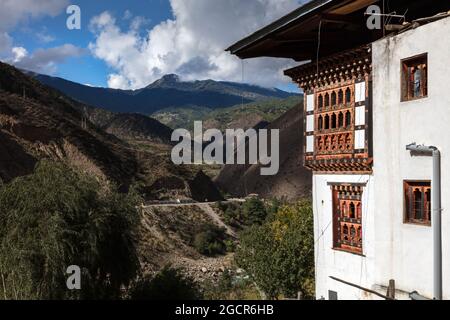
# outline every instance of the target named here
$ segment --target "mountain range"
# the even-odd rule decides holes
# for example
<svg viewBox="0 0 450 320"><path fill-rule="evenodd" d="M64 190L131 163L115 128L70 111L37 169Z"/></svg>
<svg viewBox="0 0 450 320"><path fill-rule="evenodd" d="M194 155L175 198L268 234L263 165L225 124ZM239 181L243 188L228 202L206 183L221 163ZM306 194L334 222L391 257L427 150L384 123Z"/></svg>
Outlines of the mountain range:
<svg viewBox="0 0 450 320"><path fill-rule="evenodd" d="M279 90L265 89L259 87L208 80L204 81L183 82L175 75L166 76L143 89L135 91L116 90L84 86L63 79L40 75L32 74L33 78L58 90L52 90L45 86L39 86L41 91L52 91L52 99L46 98L44 105L68 103L79 111L75 123L82 122L83 117L108 139L118 138L110 149L119 151L119 155L133 162L134 173L122 173L115 179L120 181L123 176L133 177L142 176L139 171L152 172L145 177L147 194L151 194L153 199L161 191L187 189L194 198L201 199L209 192L200 186L206 185L208 190L215 190L208 177L203 174L192 175L185 172L180 175L167 158L173 124L187 125L193 120L199 120L195 114L183 120L176 120L181 109L186 112L199 111L206 127L229 128L249 128L254 126L280 130L280 171L276 176L260 177L258 165L227 165L222 168L214 180L215 184L226 193L236 196L244 196L250 193L257 193L264 197L283 197L293 199L309 195L311 186L311 174L303 168L301 163L303 148L301 133L303 122L302 114L299 110L302 99L301 95L290 94ZM129 111L130 106L143 97L148 96L147 105L153 108L164 108L163 104L151 95L157 92L164 92L169 95L172 100L175 91L180 100L174 108L163 109L153 115L159 120L153 119L136 109L130 108L133 113L114 112L101 101L116 101L114 97L120 96L123 104L118 110ZM226 96L241 100L238 104L230 107L224 106L214 108L214 98L210 102L209 107L192 106L183 99L183 94L205 98L210 94L215 97ZM15 86L14 90L19 102L21 93L30 97L30 90L22 83L23 79L17 76L12 82ZM128 141L136 146L136 141L144 141L144 151L126 145L121 141ZM25 153L21 159L30 171L34 162ZM148 144L155 143L164 145L162 153L157 149L148 149ZM6 141L4 135L1 139L10 144L7 155L21 150L14 151L11 140ZM99 169L108 170L105 159L100 159ZM102 152L96 155L93 149L88 158L102 157ZM144 165L137 160L143 156L140 152L144 153L147 160ZM242 95L246 97L244 101L256 101L241 105ZM121 166L125 159L118 159L117 166ZM6 87L10 84L7 78L2 80ZM83 99L79 92L88 95L88 99ZM93 101L94 107L86 104L87 100ZM17 135L19 131L7 129L11 133ZM28 129L23 129L20 133L27 134ZM10 110L3 108L4 116ZM159 173L155 175L156 169L162 168ZM85 132L95 128L89 126ZM221 197L216 193L212 198ZM70 121L70 113L65 118ZM37 129L32 127L33 135ZM76 94L70 94L72 88ZM97 142L89 143L95 146ZM268 94L275 95L269 98ZM70 136L65 139L74 139ZM170 126L163 125L161 121Z"/></svg>
<svg viewBox="0 0 450 320"><path fill-rule="evenodd" d="M117 114L89 106L73 99L52 88L46 86L12 66L0 62L0 184L9 182L15 178L32 173L37 162L44 159L66 163L72 167L96 177L101 181L109 181L115 183L124 191L134 184L138 185L144 196L152 200L166 197L177 198L189 198L201 201L205 199L220 200L221 196L209 178L197 168L184 168L176 166L170 161L169 151L154 147L152 143L164 142L170 137L171 129L144 115L132 114ZM146 142L143 147L138 141L143 137ZM170 150L170 146L162 144L164 148Z"/></svg>
<svg viewBox="0 0 450 320"><path fill-rule="evenodd" d="M26 72L42 83L56 89L78 101L96 107L115 112L138 113L148 115L166 108L177 108L184 107L188 108L199 107L214 109L228 107L243 103L248 103L271 98L287 98L295 94L272 88L265 88L253 85L211 80L183 81L176 75L172 74L166 75L144 88L136 90L122 90L88 86L69 81L61 78L38 74L30 72Z"/></svg>

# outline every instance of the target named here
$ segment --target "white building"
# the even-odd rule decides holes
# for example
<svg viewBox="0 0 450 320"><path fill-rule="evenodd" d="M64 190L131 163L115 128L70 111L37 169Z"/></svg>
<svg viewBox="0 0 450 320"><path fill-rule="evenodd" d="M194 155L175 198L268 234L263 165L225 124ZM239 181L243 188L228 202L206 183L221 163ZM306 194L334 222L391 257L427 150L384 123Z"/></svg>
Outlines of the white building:
<svg viewBox="0 0 450 320"><path fill-rule="evenodd" d="M369 5L378 5L380 1L358 0L351 1L331 0L315 0L230 47L230 51L242 58L262 56L282 57L313 61L285 71L305 92L304 115L305 121L304 146L305 166L313 171L313 202L315 239L316 297L328 299L383 299L374 292L385 296L391 279L395 281L395 299L410 299L410 293L415 291L425 298L435 298L433 261L432 176L432 158L428 156L413 156L405 147L412 143L437 147L441 153L442 237L442 299L450 299L450 219L447 213L450 206L450 18L448 14L433 16L441 12L448 12L450 6L440 1L435 8L426 0L392 1L390 12L408 12L405 18L406 24L397 17L383 17L392 25L382 30L370 30L366 24L368 16L364 15Z"/></svg>

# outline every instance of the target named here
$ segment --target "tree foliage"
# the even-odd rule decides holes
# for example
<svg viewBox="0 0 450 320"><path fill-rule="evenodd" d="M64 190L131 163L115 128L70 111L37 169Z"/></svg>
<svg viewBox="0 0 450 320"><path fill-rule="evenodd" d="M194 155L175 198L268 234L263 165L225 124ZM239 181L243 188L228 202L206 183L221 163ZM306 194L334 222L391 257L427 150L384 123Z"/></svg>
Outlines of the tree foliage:
<svg viewBox="0 0 450 320"><path fill-rule="evenodd" d="M313 217L310 201L302 201L293 205L280 207L276 213L268 217L267 221L261 225L255 225L247 229L241 236L241 242L236 254L236 263L249 273L260 289L264 291L269 298L274 299L281 295L290 296L296 296L296 292L301 292L304 297L313 297L314 262Z"/></svg>
<svg viewBox="0 0 450 320"><path fill-rule="evenodd" d="M133 300L198 300L202 298L202 296L195 282L189 277L185 276L181 270L169 266L168 265L152 278L145 278L141 279L134 284L130 290L130 298Z"/></svg>
<svg viewBox="0 0 450 320"><path fill-rule="evenodd" d="M246 200L244 204L243 205L242 210L244 218L244 224L246 225L261 224L265 219L267 215L267 212L264 203L259 199L255 197L249 198L251 199Z"/></svg>
<svg viewBox="0 0 450 320"><path fill-rule="evenodd" d="M19 178L0 188L0 299L97 299L118 298L121 294L121 287L126 286L137 274L139 266L133 240L133 231L138 220L136 209L136 196L129 194L120 194L110 188L101 187L95 179L76 172L61 164L46 161L39 163L32 175ZM69 265L77 265L82 269L81 290L69 291L66 286L67 275L66 270Z"/></svg>
<svg viewBox="0 0 450 320"><path fill-rule="evenodd" d="M225 229L216 226L212 224L205 224L201 229L194 237L193 244L196 250L201 254L209 256L213 256L218 254L222 254L226 252L226 245L224 241L226 238L226 234Z"/></svg>

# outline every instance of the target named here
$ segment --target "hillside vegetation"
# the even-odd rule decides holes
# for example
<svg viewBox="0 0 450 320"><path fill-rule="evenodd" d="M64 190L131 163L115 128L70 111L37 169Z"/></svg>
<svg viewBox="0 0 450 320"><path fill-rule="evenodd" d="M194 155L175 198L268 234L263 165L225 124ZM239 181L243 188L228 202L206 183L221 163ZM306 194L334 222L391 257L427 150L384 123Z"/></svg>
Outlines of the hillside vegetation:
<svg viewBox="0 0 450 320"><path fill-rule="evenodd" d="M256 126L259 124L266 124L276 119L296 105L301 101L301 96L294 96L282 99L268 99L261 101L236 105L231 107L223 108L214 110L206 108L194 107L190 107L170 109L166 109L152 114L152 117L158 120L162 123L174 129L179 128L185 128L189 130L193 130L193 122L199 120L203 121L204 129L215 128L221 130L237 128L248 129Z"/></svg>
<svg viewBox="0 0 450 320"><path fill-rule="evenodd" d="M133 237L139 220L136 208L139 199L132 194L120 194L114 187L105 189L92 177L79 173L60 163L44 161L39 163L33 174L15 179L13 182L0 187L0 259L1 299L116 299L121 297L121 288L130 284L140 271ZM66 290L66 269L72 265L81 267L82 279L81 290Z"/></svg>

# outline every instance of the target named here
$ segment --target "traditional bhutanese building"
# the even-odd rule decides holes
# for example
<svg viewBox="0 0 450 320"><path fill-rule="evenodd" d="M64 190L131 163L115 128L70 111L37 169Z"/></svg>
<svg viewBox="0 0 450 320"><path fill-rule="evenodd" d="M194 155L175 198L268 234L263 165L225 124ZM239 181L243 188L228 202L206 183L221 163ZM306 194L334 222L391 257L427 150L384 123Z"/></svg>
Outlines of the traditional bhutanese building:
<svg viewBox="0 0 450 320"><path fill-rule="evenodd" d="M437 298L450 299L450 217L447 213L450 206L450 19L449 15L450 5L447 1L403 0L380 1L366 0L314 0L231 46L228 51L242 58L269 57L292 58L300 65L285 72L304 92L304 107L298 111L304 114L304 166L313 171L313 191L316 285L316 299L370 299L393 298L398 299ZM439 152L441 172L435 171L439 163Z"/></svg>

